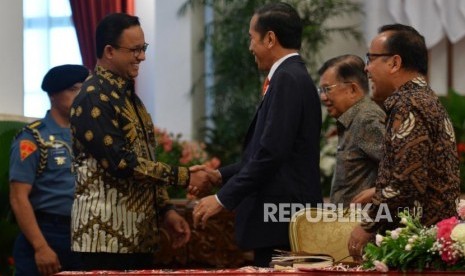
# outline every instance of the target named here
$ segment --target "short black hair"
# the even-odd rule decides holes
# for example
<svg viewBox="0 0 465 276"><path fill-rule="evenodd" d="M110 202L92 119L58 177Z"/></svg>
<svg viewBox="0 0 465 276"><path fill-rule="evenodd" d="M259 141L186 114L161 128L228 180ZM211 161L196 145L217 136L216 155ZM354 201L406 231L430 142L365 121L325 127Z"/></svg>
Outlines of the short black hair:
<svg viewBox="0 0 465 276"><path fill-rule="evenodd" d="M269 3L257 9L255 13L258 17L255 29L261 35L262 39L268 31L274 31L279 42L284 48L291 49L300 49L302 37L303 25L298 13L292 6L286 3Z"/></svg>
<svg viewBox="0 0 465 276"><path fill-rule="evenodd" d="M321 77L327 70L331 68L335 68L336 74L336 78L342 82L345 81L352 81L357 83L361 87L365 94L368 94L369 90L369 84L367 75L365 71L365 64L362 58L357 55L343 55L332 58L326 61L318 71L318 73Z"/></svg>
<svg viewBox="0 0 465 276"><path fill-rule="evenodd" d="M388 24L390 25L385 25L379 28L379 33L388 32L393 32L388 37L385 46L387 52L398 55L402 58L402 67L409 70L413 70L417 71L423 75L427 75L428 69L428 53L424 38L417 30L410 26L399 24Z"/></svg>
<svg viewBox="0 0 465 276"><path fill-rule="evenodd" d="M99 23L97 27L95 36L96 40L96 52L97 58L101 58L103 56L103 52L106 45L118 46L118 42L120 38L123 31L133 26L140 26L139 18L135 16L129 15L125 13L112 13L103 18Z"/></svg>

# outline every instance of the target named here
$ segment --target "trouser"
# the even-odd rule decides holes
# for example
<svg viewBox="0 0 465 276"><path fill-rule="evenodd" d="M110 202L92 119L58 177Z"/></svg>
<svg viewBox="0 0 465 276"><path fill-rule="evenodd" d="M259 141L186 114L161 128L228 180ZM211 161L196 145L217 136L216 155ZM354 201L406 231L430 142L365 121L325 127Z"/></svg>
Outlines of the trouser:
<svg viewBox="0 0 465 276"><path fill-rule="evenodd" d="M94 270L132 270L153 269L153 258L154 258L152 253L85 253L81 253L81 257L83 262L83 269L87 271Z"/></svg>
<svg viewBox="0 0 465 276"><path fill-rule="evenodd" d="M57 254L63 271L82 270L82 265L79 254L75 253L71 251L70 224L59 221L55 221L51 219L38 219L38 225L48 244L54 251ZM13 251L13 256L15 263L15 275L20 276L30 276L39 275L39 273L35 261L35 252L32 246L22 233L16 239Z"/></svg>

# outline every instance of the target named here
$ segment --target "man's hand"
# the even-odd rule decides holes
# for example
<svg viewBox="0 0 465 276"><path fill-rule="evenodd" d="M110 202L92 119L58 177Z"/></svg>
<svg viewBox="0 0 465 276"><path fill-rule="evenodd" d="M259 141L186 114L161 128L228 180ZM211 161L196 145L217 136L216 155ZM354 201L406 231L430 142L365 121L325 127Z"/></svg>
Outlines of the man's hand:
<svg viewBox="0 0 465 276"><path fill-rule="evenodd" d="M170 210L165 213L164 222L165 227L169 232L169 233L172 238L172 247L175 249L183 246L189 241L191 234L190 228L186 220L182 217L174 210Z"/></svg>
<svg viewBox="0 0 465 276"><path fill-rule="evenodd" d="M202 228L205 228L207 221L211 216L215 215L220 212L223 208L219 203L214 195L213 195L202 198L199 202L194 208L193 213L194 224L194 228L196 228L200 221Z"/></svg>
<svg viewBox="0 0 465 276"><path fill-rule="evenodd" d="M203 165L190 166L189 170L191 174L191 180L188 189L189 193L197 196L207 193L211 190L212 186L217 186L221 184L222 180L221 173L217 170L209 169Z"/></svg>
<svg viewBox="0 0 465 276"><path fill-rule="evenodd" d="M360 203L364 204L366 203L370 203L375 193L375 187L371 187L373 188L366 189L362 191L358 194L352 199L351 203Z"/></svg>
<svg viewBox="0 0 465 276"><path fill-rule="evenodd" d="M188 192L193 195L197 196L202 193L206 193L210 191L212 187L212 185L209 179L208 174L205 170L205 166L201 165L197 165L189 168L190 174L190 180L188 188Z"/></svg>
<svg viewBox="0 0 465 276"><path fill-rule="evenodd" d="M34 256L36 264L40 274L45 276L52 275L59 272L61 269L61 265L59 261L58 257L54 251L46 244L37 249L35 252Z"/></svg>
<svg viewBox="0 0 465 276"><path fill-rule="evenodd" d="M363 253L363 249L373 236L374 234L366 232L360 225L356 226L352 232L348 242L348 249L350 254L353 258L355 262L358 262L360 263L364 260L362 259Z"/></svg>

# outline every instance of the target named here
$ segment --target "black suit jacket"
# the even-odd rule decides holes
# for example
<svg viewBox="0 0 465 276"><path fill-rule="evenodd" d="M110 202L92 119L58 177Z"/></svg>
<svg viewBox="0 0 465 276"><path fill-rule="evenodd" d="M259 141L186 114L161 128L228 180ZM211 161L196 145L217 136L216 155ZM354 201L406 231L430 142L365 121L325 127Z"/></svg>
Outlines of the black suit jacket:
<svg viewBox="0 0 465 276"><path fill-rule="evenodd" d="M320 187L319 158L319 144L321 124L321 108L320 101L313 82L308 73L304 63L300 56L293 56L286 59L275 71L270 81L268 91L259 106L245 138L242 160L238 163L220 168L224 185L217 194L218 198L225 207L236 212L236 222L235 227L237 243L243 248L248 249L289 245L288 222L275 222L268 216L269 221L265 222L265 208L270 211L269 207L265 207L265 203L278 204L314 204L323 202ZM274 215L279 220L279 212Z"/></svg>

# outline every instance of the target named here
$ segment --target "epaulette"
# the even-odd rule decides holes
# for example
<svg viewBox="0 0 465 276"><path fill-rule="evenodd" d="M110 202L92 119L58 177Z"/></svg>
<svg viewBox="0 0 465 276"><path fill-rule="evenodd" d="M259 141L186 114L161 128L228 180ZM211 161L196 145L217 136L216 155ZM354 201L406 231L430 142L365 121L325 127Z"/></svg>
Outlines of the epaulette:
<svg viewBox="0 0 465 276"><path fill-rule="evenodd" d="M39 147L40 152L40 156L39 163L37 168L36 175L39 176L43 172L46 167L48 154L48 150L44 140L43 139L39 131L39 129L46 125L40 120L37 120L25 126L23 129L24 130L32 134L35 140Z"/></svg>
<svg viewBox="0 0 465 276"><path fill-rule="evenodd" d="M39 129L44 125L40 120L36 120L36 121L30 123L24 126L20 129L17 132L14 137L15 141L22 132L26 131L31 134L33 134L33 129Z"/></svg>
<svg viewBox="0 0 465 276"><path fill-rule="evenodd" d="M43 124L41 120L37 120L33 122L28 124L27 126L26 124L26 128L33 129L39 129L42 124L43 126Z"/></svg>

